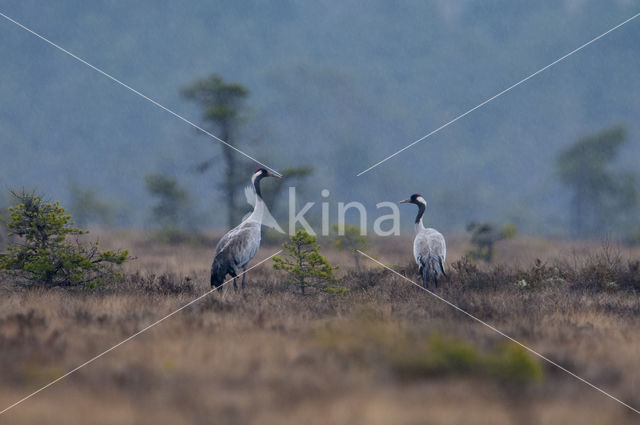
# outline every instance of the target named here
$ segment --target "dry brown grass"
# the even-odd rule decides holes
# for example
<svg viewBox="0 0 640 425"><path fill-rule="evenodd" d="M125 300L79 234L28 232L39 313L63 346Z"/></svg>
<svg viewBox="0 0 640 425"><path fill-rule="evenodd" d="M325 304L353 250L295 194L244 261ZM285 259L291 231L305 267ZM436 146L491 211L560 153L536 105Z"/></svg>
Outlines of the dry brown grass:
<svg viewBox="0 0 640 425"><path fill-rule="evenodd" d="M637 423L637 415L558 370L544 364L542 381L511 382L489 374L434 369L431 362L426 370L416 352L430 357L428 341L435 336L453 339L486 356L502 343L502 338L392 274L373 267L358 274L350 269L352 260L346 253L330 252L331 261L343 264L344 285L351 290L342 297L320 293L298 296L267 263L248 274L248 290L235 293L230 287L209 296L0 417L0 423L21 424L288 424L416 424ZM520 269L497 267L468 270L450 268L451 278L441 290L441 295L531 346L636 407L640 405L640 322L640 305L628 259L638 258L638 252L622 249L615 273L610 276L599 268L590 282L587 266L602 257L584 255L601 251L598 245L519 239L498 245L497 259L504 264L520 264ZM137 259L126 266L126 281L100 291L21 289L8 280L0 284L0 404L1 409L208 290L208 272L212 246L158 245L139 235L122 234L112 238L103 235L104 245L130 248ZM410 242L401 238L377 242L370 252L414 279ZM450 265L467 250L462 241L450 242ZM254 263L276 251L277 246L263 246ZM398 358L412 367L416 374L398 373ZM557 273L552 259L562 258L561 280L548 280ZM598 281L609 277L631 283L613 286ZM515 284L522 278L531 284L524 289Z"/></svg>

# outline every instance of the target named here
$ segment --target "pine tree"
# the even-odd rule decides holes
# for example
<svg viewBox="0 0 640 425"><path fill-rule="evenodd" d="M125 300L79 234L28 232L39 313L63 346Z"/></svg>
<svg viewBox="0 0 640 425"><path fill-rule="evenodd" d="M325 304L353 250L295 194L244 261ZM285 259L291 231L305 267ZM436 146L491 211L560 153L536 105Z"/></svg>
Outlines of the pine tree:
<svg viewBox="0 0 640 425"><path fill-rule="evenodd" d="M333 273L338 267L330 264L326 258L319 253L320 245L316 243L317 238L303 230L299 230L290 238L290 242L283 243L283 247L284 255L273 257L274 269L288 272L292 282L300 288L302 294L305 294L305 288L309 286L320 286L326 291L332 293L343 293L347 289L336 286L337 279Z"/></svg>
<svg viewBox="0 0 640 425"><path fill-rule="evenodd" d="M45 202L41 197L31 193L13 193L20 203L9 208L10 214L8 226L11 235L17 236L8 247L8 254L0 256L0 270L20 274L32 282L47 285L82 285L93 287L106 278L114 275L111 265L120 265L126 261L129 252L100 251L98 241L87 245L80 244L79 236L89 232L72 226L71 217L58 202Z"/></svg>

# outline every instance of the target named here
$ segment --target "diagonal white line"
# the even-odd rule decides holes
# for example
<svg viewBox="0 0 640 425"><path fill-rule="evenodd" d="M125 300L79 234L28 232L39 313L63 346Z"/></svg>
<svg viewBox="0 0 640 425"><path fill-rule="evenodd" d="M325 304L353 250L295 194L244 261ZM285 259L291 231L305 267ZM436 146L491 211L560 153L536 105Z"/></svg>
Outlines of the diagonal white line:
<svg viewBox="0 0 640 425"><path fill-rule="evenodd" d="M485 105L516 87L546 70L605 36L638 17L639 13L624 21L561 57L557 59L548 65L531 74L523 79L484 101L448 122L420 138L394 153L357 174L358 177L364 174L383 163L399 154L431 136Z"/></svg>
<svg viewBox="0 0 640 425"><path fill-rule="evenodd" d="M214 139L258 164L266 168L281 177L280 173L230 144L175 112L121 81L110 74L104 71L79 57L24 25L8 16L0 12L0 16L11 22L49 44L59 50L87 66L116 83L153 104L154 105L186 123L203 133Z"/></svg>
<svg viewBox="0 0 640 425"><path fill-rule="evenodd" d="M581 377L543 355L489 324L433 292L427 289L377 260L357 249L360 254L409 282L462 313L485 326L509 340L517 344L531 353L577 379L629 409L640 415L640 410L637 409L624 402L607 392Z"/></svg>
<svg viewBox="0 0 640 425"><path fill-rule="evenodd" d="M75 372L86 366L122 345L155 326L205 297L233 280L233 278L224 282L220 287L212 289L158 320L154 322L106 350L90 359L47 384L39 389L19 400L0 411L0 415L20 404ZM279 254L282 250L278 251L237 275L237 278L241 276L275 256Z"/></svg>

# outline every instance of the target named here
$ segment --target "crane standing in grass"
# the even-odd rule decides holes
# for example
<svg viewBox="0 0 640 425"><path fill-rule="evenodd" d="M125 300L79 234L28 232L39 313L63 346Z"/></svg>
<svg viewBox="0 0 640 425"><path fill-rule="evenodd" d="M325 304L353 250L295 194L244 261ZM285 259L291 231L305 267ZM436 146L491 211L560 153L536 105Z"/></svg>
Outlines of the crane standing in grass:
<svg viewBox="0 0 640 425"><path fill-rule="evenodd" d="M446 257L446 245L445 240L442 234L433 228L425 228L422 221L422 218L426 209L426 201L420 194L413 194L410 198L402 201L399 203L412 203L417 205L419 209L415 221L414 258L419 267L419 273L421 276L424 288L428 290L428 284L432 278L436 289L438 286L438 278L442 275L447 276L444 270L444 265Z"/></svg>
<svg viewBox="0 0 640 425"><path fill-rule="evenodd" d="M247 265L256 254L260 246L262 218L265 213L265 208L260 189L260 181L265 177L280 177L260 167L253 175L251 180L256 196L253 213L239 225L225 234L217 244L216 251L211 270L211 287L220 288L227 274L231 275L234 279L234 288L237 289L237 274L240 269L246 270ZM242 278L242 288L245 288L245 274Z"/></svg>

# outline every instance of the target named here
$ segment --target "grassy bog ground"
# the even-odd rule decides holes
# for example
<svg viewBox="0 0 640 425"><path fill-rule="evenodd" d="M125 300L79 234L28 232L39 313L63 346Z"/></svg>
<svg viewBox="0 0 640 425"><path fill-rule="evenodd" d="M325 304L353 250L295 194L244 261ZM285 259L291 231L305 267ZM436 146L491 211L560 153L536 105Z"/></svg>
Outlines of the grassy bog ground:
<svg viewBox="0 0 640 425"><path fill-rule="evenodd" d="M247 274L247 290L236 292L229 285L170 318L1 416L0 423L17 424L254 424L444 424L637 423L639 416L561 371L541 361L423 291L364 259L361 272L353 270L350 255L327 250L330 261L341 265L342 284L350 289L342 297L318 292L301 297L268 262ZM518 239L500 244L495 267L479 266L460 260L467 248L462 240L451 240L448 262L449 278L439 292L443 297L549 357L631 405L640 406L640 314L638 250L554 241ZM63 289L24 289L5 277L0 286L0 400L2 409L208 290L208 272L213 250L212 246L160 245L139 235L104 236L103 245L128 248L136 259L126 265L124 281L97 291ZM411 258L411 242L403 239L374 242L371 254L417 281ZM254 263L278 251L277 245L264 245Z"/></svg>

